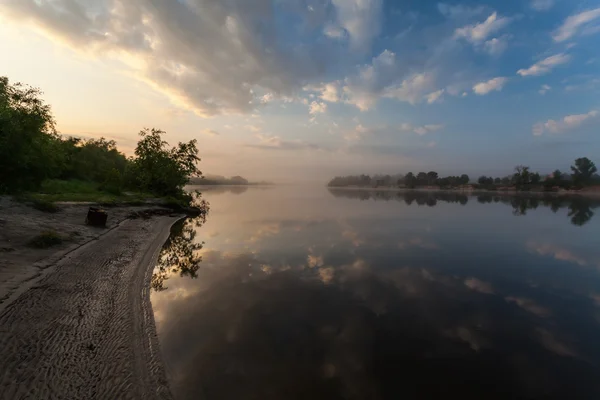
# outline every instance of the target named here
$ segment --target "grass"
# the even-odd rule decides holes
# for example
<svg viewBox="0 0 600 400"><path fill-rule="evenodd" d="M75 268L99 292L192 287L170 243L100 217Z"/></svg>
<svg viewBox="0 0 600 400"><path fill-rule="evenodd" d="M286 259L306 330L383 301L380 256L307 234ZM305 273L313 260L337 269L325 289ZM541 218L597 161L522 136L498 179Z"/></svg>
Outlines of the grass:
<svg viewBox="0 0 600 400"><path fill-rule="evenodd" d="M54 213L55 213L61 210L60 209L54 202L43 199L35 198L31 200L31 206L36 209L43 212Z"/></svg>
<svg viewBox="0 0 600 400"><path fill-rule="evenodd" d="M56 231L47 231L40 234L36 236L28 242L28 246L33 248L44 249L59 245L63 243L63 239Z"/></svg>
<svg viewBox="0 0 600 400"><path fill-rule="evenodd" d="M100 184L92 182L76 180L63 180L53 179L44 181L38 191L34 193L29 193L19 196L22 201L31 202L36 209L36 204L43 204L48 205L57 202L89 202L98 203L107 207L119 205L140 205L144 204L145 200L157 197L150 194L144 193L136 193L124 192L120 194L111 193L103 190Z"/></svg>

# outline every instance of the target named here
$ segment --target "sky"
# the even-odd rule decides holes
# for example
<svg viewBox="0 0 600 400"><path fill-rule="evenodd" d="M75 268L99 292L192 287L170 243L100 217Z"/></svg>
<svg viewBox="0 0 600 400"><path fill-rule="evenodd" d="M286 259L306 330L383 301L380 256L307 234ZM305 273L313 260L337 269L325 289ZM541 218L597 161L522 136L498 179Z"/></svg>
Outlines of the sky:
<svg viewBox="0 0 600 400"><path fill-rule="evenodd" d="M113 138L124 152L131 155L142 127L165 129L169 143L197 139L204 173L288 182L325 182L335 175L437 171L442 175L507 175L520 163L544 173L559 168L566 171L575 158L586 156L600 163L600 0L494 0L484 1L370 0L0 0L0 75L41 88L56 117L59 131L64 135Z"/></svg>

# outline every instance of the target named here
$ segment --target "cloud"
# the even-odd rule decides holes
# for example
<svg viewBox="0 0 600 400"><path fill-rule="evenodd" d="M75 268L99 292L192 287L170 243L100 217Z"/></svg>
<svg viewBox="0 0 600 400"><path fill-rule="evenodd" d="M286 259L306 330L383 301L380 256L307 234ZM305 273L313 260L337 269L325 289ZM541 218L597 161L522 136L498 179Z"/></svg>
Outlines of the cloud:
<svg viewBox="0 0 600 400"><path fill-rule="evenodd" d="M488 283L480 280L476 278L467 278L464 283L469 289L480 292L486 294L494 294L494 290L492 286Z"/></svg>
<svg viewBox="0 0 600 400"><path fill-rule="evenodd" d="M473 88L473 92L479 95L485 95L493 91L501 91L503 87L506 83L508 79L504 77L497 77L487 81L476 84Z"/></svg>
<svg viewBox="0 0 600 400"><path fill-rule="evenodd" d="M480 15L484 11L484 7L481 6L473 8L466 6L458 4L459 5L450 5L443 3L438 3L438 11L446 17L453 19L466 19L474 17Z"/></svg>
<svg viewBox="0 0 600 400"><path fill-rule="evenodd" d="M320 103L316 101L314 101L310 104L309 109L309 113L312 115L320 114L321 113L325 113L327 110L327 104L326 104L322 102Z"/></svg>
<svg viewBox="0 0 600 400"><path fill-rule="evenodd" d="M545 256L551 256L557 260L564 261L576 264L580 266L586 266L589 264L586 259L575 254L570 250L561 246L551 244L543 243L539 243L532 241L527 244L528 249L540 255Z"/></svg>
<svg viewBox="0 0 600 400"><path fill-rule="evenodd" d="M2 13L13 23L30 23L41 29L53 40L61 42L82 53L105 59L122 61L124 70L169 97L174 104L204 117L222 114L249 113L259 106L271 100L293 95L295 91L314 80L322 78L323 70L347 58L348 50L339 47L339 41L322 34L322 27L333 21L344 28L353 47L367 47L380 30L381 0L333 0L337 18L329 11L331 4L314 4L312 12L293 1L275 11L271 0L192 1L115 0L91 1L56 0L50 1L24 0L8 0L1 3ZM298 45L308 34L319 38L304 46Z"/></svg>
<svg viewBox="0 0 600 400"><path fill-rule="evenodd" d="M483 46L485 52L493 56L498 56L502 54L508 47L508 41L509 35L505 35L499 38L494 38L485 42Z"/></svg>
<svg viewBox="0 0 600 400"><path fill-rule="evenodd" d="M244 127L248 130L249 130L256 133L261 131L261 128L257 126L253 125L245 125Z"/></svg>
<svg viewBox="0 0 600 400"><path fill-rule="evenodd" d="M340 101L340 95L339 90L340 90L337 83L326 83L321 89L321 93L320 98L324 101L335 103L339 101Z"/></svg>
<svg viewBox="0 0 600 400"><path fill-rule="evenodd" d="M332 3L335 8L337 19L337 26L331 25L327 30L329 37L340 38L342 28L349 37L351 47L356 50L363 51L368 50L372 42L381 31L382 17L382 0L332 0Z"/></svg>
<svg viewBox="0 0 600 400"><path fill-rule="evenodd" d="M402 123L399 128L400 131L409 132L413 132L422 135L440 130L444 128L445 126L441 124L429 124L422 126L414 126L408 123Z"/></svg>
<svg viewBox="0 0 600 400"><path fill-rule="evenodd" d="M544 347L553 352L561 356L570 357L578 357L577 352L573 348L557 339L552 333L547 330L542 328L538 328L537 331L541 342Z"/></svg>
<svg viewBox="0 0 600 400"><path fill-rule="evenodd" d="M322 267L324 264L323 258L322 256L308 255L307 260L308 266L311 268L318 267Z"/></svg>
<svg viewBox="0 0 600 400"><path fill-rule="evenodd" d="M540 95L544 95L549 91L552 89L550 85L545 84L543 85L542 85L539 91L538 91Z"/></svg>
<svg viewBox="0 0 600 400"><path fill-rule="evenodd" d="M377 129L372 128L368 128L362 125L363 124L358 124L352 131L348 132L344 135L344 139L348 141L357 141L362 140L365 136L373 133Z"/></svg>
<svg viewBox="0 0 600 400"><path fill-rule="evenodd" d="M293 141L283 140L278 136L259 134L255 135L259 140L261 144L246 144L245 147L246 147L264 150L283 150L287 151L292 150L325 150L318 145L297 140Z"/></svg>
<svg viewBox="0 0 600 400"><path fill-rule="evenodd" d="M549 73L554 67L560 65L568 63L571 59L570 55L564 53L560 53L549 57L537 63L526 69L521 69L516 72L523 77L528 76L537 76Z"/></svg>
<svg viewBox="0 0 600 400"><path fill-rule="evenodd" d="M582 12L578 14L568 17L558 30L554 33L553 38L555 42L563 42L570 39L578 33L582 27L587 28L589 33L593 33L595 27L590 28L589 23L594 21L600 18L600 7Z"/></svg>
<svg viewBox="0 0 600 400"><path fill-rule="evenodd" d="M441 100L443 93L444 95L445 89L442 89L431 93L426 96L428 105L429 104L432 104L436 102Z"/></svg>
<svg viewBox="0 0 600 400"><path fill-rule="evenodd" d="M435 94L440 91L431 92L435 81L434 74L430 73L417 73L402 81L400 84L391 86L385 89L384 96L388 98L391 98L407 102L414 105L424 100L426 98L431 104L430 100L437 100L443 92L438 95ZM430 97L433 93L434 97Z"/></svg>
<svg viewBox="0 0 600 400"><path fill-rule="evenodd" d="M210 136L219 136L220 134L220 133L214 130L210 129L203 129L201 132L202 134Z"/></svg>
<svg viewBox="0 0 600 400"><path fill-rule="evenodd" d="M535 10L538 11L546 11L553 7L554 5L554 0L531 0L530 7Z"/></svg>
<svg viewBox="0 0 600 400"><path fill-rule="evenodd" d="M539 317L545 318L551 316L551 311L544 307L538 304L534 301L530 299L510 296L505 298L506 301L514 303L526 311L535 315Z"/></svg>
<svg viewBox="0 0 600 400"><path fill-rule="evenodd" d="M456 38L463 38L474 44L478 44L486 40L489 36L505 27L511 22L511 18L503 17L498 18L497 12L494 12L482 23L471 25L456 29L454 36Z"/></svg>
<svg viewBox="0 0 600 400"><path fill-rule="evenodd" d="M588 120L597 117L600 112L593 110L585 114L568 115L557 121L552 119L545 122L540 122L535 124L532 129L533 136L540 136L547 132L556 134L564 132L578 127Z"/></svg>

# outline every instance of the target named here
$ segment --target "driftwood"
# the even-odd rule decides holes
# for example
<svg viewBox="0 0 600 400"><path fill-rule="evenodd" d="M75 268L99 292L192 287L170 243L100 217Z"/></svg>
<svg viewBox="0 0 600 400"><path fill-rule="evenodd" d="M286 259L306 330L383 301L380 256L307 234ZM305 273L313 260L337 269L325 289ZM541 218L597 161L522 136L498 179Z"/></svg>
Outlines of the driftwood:
<svg viewBox="0 0 600 400"><path fill-rule="evenodd" d="M108 214L102 209L94 207L90 207L86 218L85 223L88 225L100 227L105 227L107 222Z"/></svg>

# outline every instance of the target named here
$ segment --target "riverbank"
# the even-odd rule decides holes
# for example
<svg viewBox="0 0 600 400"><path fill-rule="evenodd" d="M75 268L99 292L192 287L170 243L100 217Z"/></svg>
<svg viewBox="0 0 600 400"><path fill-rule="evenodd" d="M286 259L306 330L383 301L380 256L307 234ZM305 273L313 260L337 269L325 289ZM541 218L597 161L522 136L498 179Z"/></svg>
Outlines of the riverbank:
<svg viewBox="0 0 600 400"><path fill-rule="evenodd" d="M381 192L403 192L403 193L418 192L427 193L438 192L467 195L476 195L485 194L489 195L518 196L582 196L594 198L600 198L600 188L596 187L580 190L560 190L555 192L549 191L531 191L503 190L467 189L443 189L432 187L414 188L416 189L388 187L369 187L345 186L337 187L328 185L327 189L334 191L358 191Z"/></svg>
<svg viewBox="0 0 600 400"><path fill-rule="evenodd" d="M161 248L168 237L170 226L181 217L164 208L134 207L118 207L109 209L109 221L106 230L89 227L83 223L88 205L59 203L60 211L52 214L36 210L3 197L0 202L0 247L2 254L0 265L0 347L3 351L0 361L0 392L4 398L54 398L87 399L146 398L167 399L171 397L161 359L149 296L152 271ZM39 249L30 247L31 239L51 228L64 240L54 248Z"/></svg>

